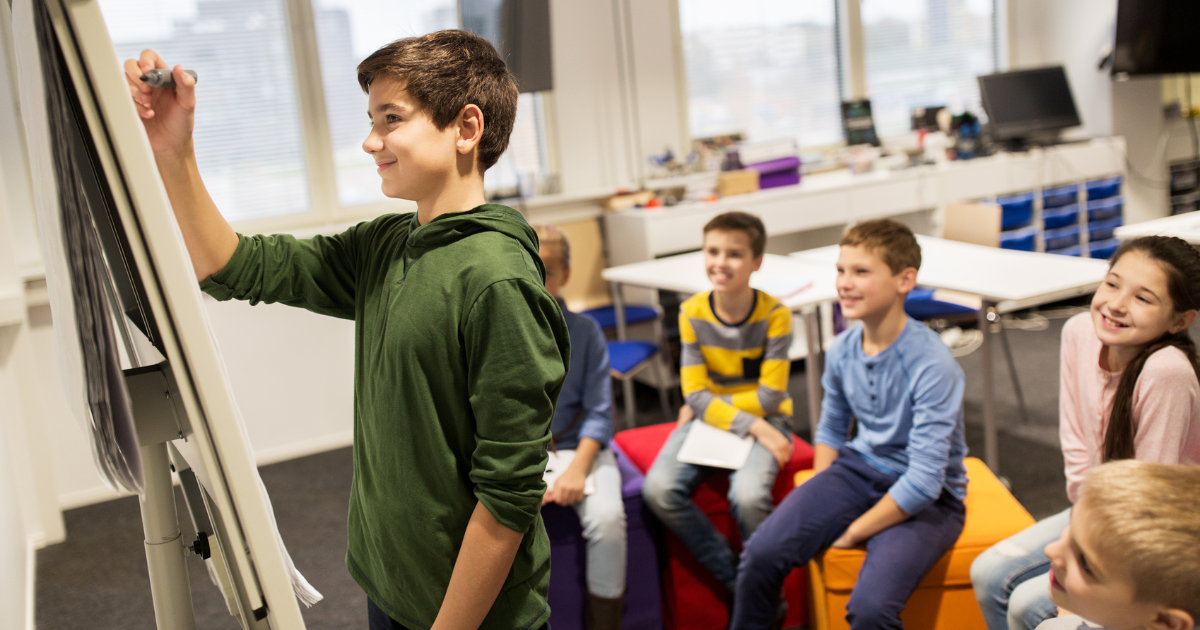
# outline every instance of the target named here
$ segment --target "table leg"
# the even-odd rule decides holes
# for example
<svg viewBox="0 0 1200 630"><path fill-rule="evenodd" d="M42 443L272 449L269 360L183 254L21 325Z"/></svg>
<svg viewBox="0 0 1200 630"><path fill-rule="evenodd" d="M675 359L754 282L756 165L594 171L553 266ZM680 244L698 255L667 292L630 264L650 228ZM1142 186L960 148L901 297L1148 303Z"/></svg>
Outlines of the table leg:
<svg viewBox="0 0 1200 630"><path fill-rule="evenodd" d="M627 327L625 314L622 284L614 281L611 285L612 290L614 313L616 321L618 341L623 341L627 340ZM636 424L636 407L634 397L634 386L632 378L621 379L624 413L624 420L625 428L634 428Z"/></svg>
<svg viewBox="0 0 1200 630"><path fill-rule="evenodd" d="M820 327L820 311L818 306L802 313L805 324L807 347L806 367L805 372L808 400L808 410L810 430L810 441L815 442L820 415L822 396L821 378L823 371L823 346Z"/></svg>
<svg viewBox="0 0 1200 630"><path fill-rule="evenodd" d="M993 370L991 346L992 342L991 323L995 317L993 309L994 303L984 301L979 311L979 324L982 335L981 356L983 379L984 450L985 454L985 462L994 473L999 474L997 431L994 406Z"/></svg>

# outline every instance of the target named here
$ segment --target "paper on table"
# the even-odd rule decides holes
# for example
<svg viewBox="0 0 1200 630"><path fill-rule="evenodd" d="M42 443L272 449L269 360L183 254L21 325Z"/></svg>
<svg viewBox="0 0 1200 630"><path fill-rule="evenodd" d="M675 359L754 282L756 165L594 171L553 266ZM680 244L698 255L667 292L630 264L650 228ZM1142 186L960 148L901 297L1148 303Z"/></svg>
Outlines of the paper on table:
<svg viewBox="0 0 1200 630"><path fill-rule="evenodd" d="M812 279L802 275L792 274L775 274L760 272L755 272L751 279L751 286L777 298L787 298L812 286Z"/></svg>
<svg viewBox="0 0 1200 630"><path fill-rule="evenodd" d="M701 420L694 420L677 456L678 461L692 464L738 470L745 464L755 441L753 437L741 438L730 432L713 426Z"/></svg>
<svg viewBox="0 0 1200 630"><path fill-rule="evenodd" d="M543 478L548 488L552 488L557 479L564 473L573 461L576 454L575 450L558 450L557 452L551 451L549 455L549 461ZM584 496L593 494L595 490L595 481L594 476L598 463L598 458L595 458L585 480Z"/></svg>

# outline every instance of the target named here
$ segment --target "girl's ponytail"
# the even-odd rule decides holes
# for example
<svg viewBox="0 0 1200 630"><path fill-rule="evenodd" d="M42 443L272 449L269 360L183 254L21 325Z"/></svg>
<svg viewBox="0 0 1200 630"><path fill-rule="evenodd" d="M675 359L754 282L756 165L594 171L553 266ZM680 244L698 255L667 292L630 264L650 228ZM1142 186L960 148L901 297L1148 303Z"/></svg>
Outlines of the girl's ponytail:
<svg viewBox="0 0 1200 630"><path fill-rule="evenodd" d="M1176 333L1169 333L1145 346L1124 370L1115 395L1103 442L1103 461L1109 461L1134 458L1133 396L1137 381L1149 357L1160 350L1170 347L1176 347L1185 354L1200 381L1200 361L1195 344L1186 329ZM1111 266L1124 254L1134 251L1141 252L1160 264L1168 277L1168 290L1175 313L1200 309L1200 252L1185 241L1175 237L1150 236L1127 241L1113 254Z"/></svg>

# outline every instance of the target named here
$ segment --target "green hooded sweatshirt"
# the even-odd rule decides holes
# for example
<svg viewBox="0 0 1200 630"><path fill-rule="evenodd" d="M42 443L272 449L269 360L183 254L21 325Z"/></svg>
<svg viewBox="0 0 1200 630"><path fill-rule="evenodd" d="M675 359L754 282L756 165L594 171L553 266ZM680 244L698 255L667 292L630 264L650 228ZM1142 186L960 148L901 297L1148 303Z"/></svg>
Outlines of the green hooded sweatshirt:
<svg viewBox="0 0 1200 630"><path fill-rule="evenodd" d="M415 629L431 627L443 601L468 522L478 501L503 525L525 535L502 590L480 628L488 630L536 629L548 621L549 543L540 515L551 418L569 361L569 336L559 305L546 291L536 235L520 214L504 206L487 204L468 211L443 215L421 226L415 214L386 215L333 236L299 240L287 235L240 237L238 247L227 265L200 285L217 300L281 303L356 321L353 469L349 511L347 569L374 602L398 622Z"/></svg>

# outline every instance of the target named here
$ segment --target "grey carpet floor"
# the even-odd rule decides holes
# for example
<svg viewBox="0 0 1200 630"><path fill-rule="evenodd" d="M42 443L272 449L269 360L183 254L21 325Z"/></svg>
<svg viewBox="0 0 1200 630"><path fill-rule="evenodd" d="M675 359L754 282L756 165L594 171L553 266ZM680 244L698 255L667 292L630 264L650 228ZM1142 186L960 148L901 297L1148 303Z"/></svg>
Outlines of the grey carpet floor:
<svg viewBox="0 0 1200 630"><path fill-rule="evenodd" d="M49 630L155 629L137 499L130 497L65 512L67 541L37 553L36 615L38 628ZM261 473L274 505L280 530L299 569L326 598L303 614L309 629L362 629L366 627L366 599L344 568L347 505L351 474L351 456L348 448L263 467ZM1037 519L1057 512L1067 507L1061 453L1057 445L1058 351L1062 319L1052 319L1047 329L1039 331L1008 331L1030 413L1028 419L1021 419L1000 349L996 347L995 381L1001 473L1010 480L1013 493ZM188 560L198 629L237 629L197 556ZM969 446L973 455L982 454L980 352L959 359L967 378L965 402ZM654 391L638 387L638 425L663 421ZM798 410L806 409L806 394L801 363L789 383ZM181 513L186 537L191 527ZM796 425L808 426L802 413ZM807 438L806 428L797 432Z"/></svg>

